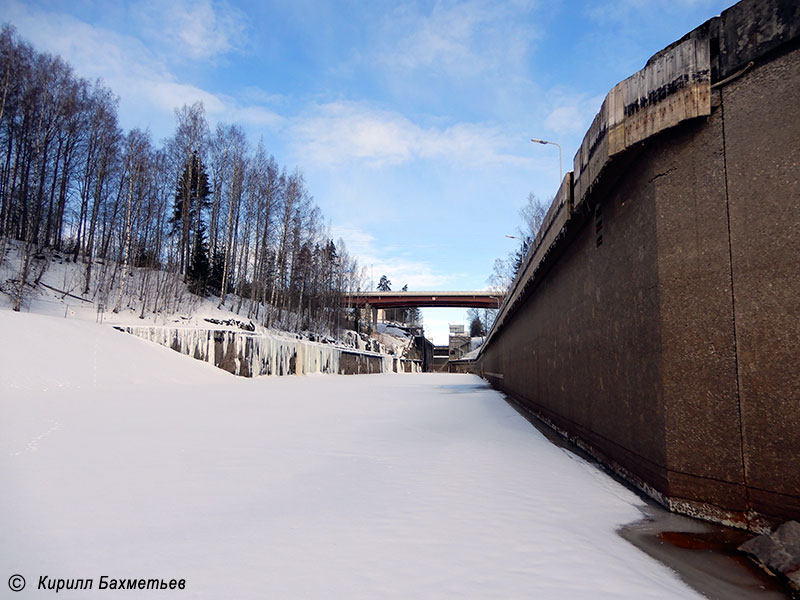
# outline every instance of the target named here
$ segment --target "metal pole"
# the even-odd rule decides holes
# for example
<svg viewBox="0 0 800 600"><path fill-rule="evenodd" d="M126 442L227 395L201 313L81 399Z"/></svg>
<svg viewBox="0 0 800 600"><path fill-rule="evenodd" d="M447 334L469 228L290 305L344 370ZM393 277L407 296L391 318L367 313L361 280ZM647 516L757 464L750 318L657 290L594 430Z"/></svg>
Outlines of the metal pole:
<svg viewBox="0 0 800 600"><path fill-rule="evenodd" d="M562 148L560 144L554 143L558 148L559 152L559 186L560 186L563 179L562 155Z"/></svg>
<svg viewBox="0 0 800 600"><path fill-rule="evenodd" d="M562 147L558 143L550 141L533 138L532 137L531 141L536 143L543 144L548 144L557 146L559 151L559 186L563 179L563 174L562 151Z"/></svg>

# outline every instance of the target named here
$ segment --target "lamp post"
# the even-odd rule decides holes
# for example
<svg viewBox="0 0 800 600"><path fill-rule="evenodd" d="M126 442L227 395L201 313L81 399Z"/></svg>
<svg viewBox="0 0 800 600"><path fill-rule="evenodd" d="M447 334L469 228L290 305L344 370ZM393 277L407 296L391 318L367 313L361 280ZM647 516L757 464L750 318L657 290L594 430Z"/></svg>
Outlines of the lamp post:
<svg viewBox="0 0 800 600"><path fill-rule="evenodd" d="M562 149L559 143L550 141L533 138L530 140L535 143L543 144L544 145L548 144L557 146L559 151L559 186L563 178L562 157Z"/></svg>

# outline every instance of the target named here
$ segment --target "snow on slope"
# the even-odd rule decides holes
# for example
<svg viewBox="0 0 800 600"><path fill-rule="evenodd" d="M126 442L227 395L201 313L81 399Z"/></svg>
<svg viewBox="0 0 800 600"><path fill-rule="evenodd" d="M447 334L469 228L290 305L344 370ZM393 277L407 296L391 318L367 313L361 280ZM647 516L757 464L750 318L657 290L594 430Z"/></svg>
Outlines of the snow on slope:
<svg viewBox="0 0 800 600"><path fill-rule="evenodd" d="M180 292L177 299L171 293L166 307L162 296L158 303L159 311L153 314L153 297L149 299L143 315L140 294L145 277L149 277L149 285L153 286L156 277L163 279L168 274L140 268L130 268L130 281L119 312L115 313L113 309L120 295L120 283L99 285L97 281L114 271L115 262L98 260L93 263L91 291L95 294L83 295L86 265L70 261L66 254L52 250L45 250L33 263L22 303L22 311L94 323L101 320L106 324L134 327L151 327L242 330L241 325L247 326L248 330L275 340L307 340L370 352L393 353L396 348L399 352L410 343L404 332L381 336L382 340L372 339L350 330L341 330L338 341L318 331L294 332L261 325L258 318L248 318L248 299L241 302L241 314L233 309L240 304L235 294L228 294L226 304L219 308L219 298L212 296L200 297L189 293L185 283L181 281L176 284ZM18 278L22 256L22 243L9 240L5 256L0 243L0 309L13 306L16 295L12 282ZM34 286L32 282L38 279L40 284ZM103 303L103 313L98 312Z"/></svg>
<svg viewBox="0 0 800 600"><path fill-rule="evenodd" d="M103 326L0 310L0 329L4 332L0 363L0 527L0 575L23 574L29 583L20 598L53 594L35 589L39 577L95 579L93 592L59 592L59 598L94 597L101 574L119 578L185 578L185 591L124 592L125 597L251 598L696 598L677 576L614 534L618 525L640 518L638 497L583 461L548 442L481 380L468 375L418 375L320 376L243 379Z"/></svg>
<svg viewBox="0 0 800 600"><path fill-rule="evenodd" d="M198 368L191 359L175 361L171 350L118 331L109 326L75 320L29 313L19 313L0 308L0 329L3 339L0 349L0 390L7 391L17 389L44 391L66 387L81 388L87 391L94 387L115 388L144 384L177 384L189 381L207 383L230 380L230 375L206 364Z"/></svg>

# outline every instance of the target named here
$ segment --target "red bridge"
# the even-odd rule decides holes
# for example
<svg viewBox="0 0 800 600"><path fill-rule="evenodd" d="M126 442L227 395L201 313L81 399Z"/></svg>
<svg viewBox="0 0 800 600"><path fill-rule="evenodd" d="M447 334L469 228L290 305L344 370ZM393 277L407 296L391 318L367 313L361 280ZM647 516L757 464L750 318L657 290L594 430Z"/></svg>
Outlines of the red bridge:
<svg viewBox="0 0 800 600"><path fill-rule="evenodd" d="M504 298L504 292L482 291L417 291L397 292L390 291L386 292L365 292L343 296L346 303L354 307L368 307L378 309L417 307L495 308L499 308Z"/></svg>

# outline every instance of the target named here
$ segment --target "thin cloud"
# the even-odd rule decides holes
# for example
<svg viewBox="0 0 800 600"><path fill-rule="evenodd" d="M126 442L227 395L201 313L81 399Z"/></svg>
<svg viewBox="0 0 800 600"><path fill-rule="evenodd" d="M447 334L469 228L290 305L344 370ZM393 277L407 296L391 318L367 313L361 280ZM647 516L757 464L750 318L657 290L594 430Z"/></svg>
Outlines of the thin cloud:
<svg viewBox="0 0 800 600"><path fill-rule="evenodd" d="M537 32L519 17L532 11L532 2L436 2L429 12L424 12L414 5L404 4L386 16L381 29L385 47L379 54L380 60L386 67L407 71L427 71L457 78L476 78L488 72L507 71L520 68L531 44L537 38Z"/></svg>
<svg viewBox="0 0 800 600"><path fill-rule="evenodd" d="M259 127L276 128L282 126L286 120L283 116L267 108L260 106L243 106L245 107L235 108L227 114L225 118L234 122L239 122Z"/></svg>
<svg viewBox="0 0 800 600"><path fill-rule="evenodd" d="M32 42L36 48L61 55L74 67L77 75L91 79L100 78L120 99L120 116L125 127L139 127L154 120L159 123L172 124L173 109L202 100L212 124L215 120L232 120L260 127L276 128L282 125L285 119L260 103L242 104L233 98L213 93L189 83L181 82L169 67L168 61L153 48L132 35L124 35L99 26L94 26L63 13L45 11L11 1L7 7L7 19L16 26L21 35ZM216 38L211 36L209 44L218 51L227 46L219 32ZM198 15L205 11L201 3Z"/></svg>
<svg viewBox="0 0 800 600"><path fill-rule="evenodd" d="M349 252L355 255L360 255L371 254L375 252L375 236L357 227L332 225L330 229L330 235L335 239L343 239Z"/></svg>
<svg viewBox="0 0 800 600"><path fill-rule="evenodd" d="M589 96L585 94L560 92L555 91L548 94L551 104L548 113L543 122L546 129L562 136L578 134L586 131L602 103L604 97L596 96Z"/></svg>
<svg viewBox="0 0 800 600"><path fill-rule="evenodd" d="M316 106L305 114L293 120L291 128L298 155L317 164L332 165L355 161L372 167L404 164L417 159L440 159L466 166L507 164L522 165L528 163L528 158L517 156L508 150L513 146L512 138L503 134L497 127L479 123L458 123L446 128L424 127L396 112L378 110L362 104L350 102L335 102Z"/></svg>
<svg viewBox="0 0 800 600"><path fill-rule="evenodd" d="M152 105L165 112L170 111L185 104L192 104L199 101L203 102L208 113L212 114L224 112L225 106L220 98L206 91L191 85L178 83L169 79L159 80L151 78L144 80L138 93L149 99ZM126 80L126 88L130 82Z"/></svg>
<svg viewBox="0 0 800 600"><path fill-rule="evenodd" d="M410 290L434 290L445 289L457 276L436 272L430 264L424 261L417 261L386 252L379 248L375 236L356 227L332 225L330 232L333 238L343 240L350 254L356 257L360 266L366 268L367 279L367 285L376 285L382 275L386 275L392 283L393 289L398 289L407 284Z"/></svg>
<svg viewBox="0 0 800 600"><path fill-rule="evenodd" d="M213 2L209 0L172 0L168 3L152 0L145 0L134 5L132 9L134 16L141 24L142 30L149 39L169 47L172 53L193 60L207 60L217 56L242 49L247 38L247 17L239 10L225 2Z"/></svg>
<svg viewBox="0 0 800 600"><path fill-rule="evenodd" d="M274 93L256 86L247 86L241 89L241 97L248 102L270 105L285 105L291 100L287 95Z"/></svg>

